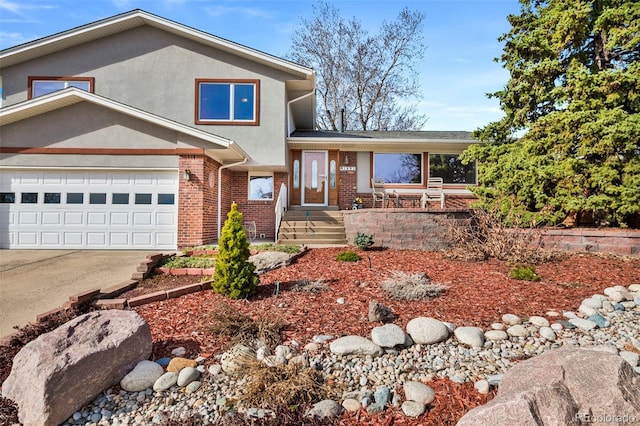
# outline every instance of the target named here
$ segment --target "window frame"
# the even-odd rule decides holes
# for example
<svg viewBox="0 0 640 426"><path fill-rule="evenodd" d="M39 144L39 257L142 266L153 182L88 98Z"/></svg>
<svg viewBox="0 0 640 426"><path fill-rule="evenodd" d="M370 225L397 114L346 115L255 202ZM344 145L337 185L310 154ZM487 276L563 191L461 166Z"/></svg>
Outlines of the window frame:
<svg viewBox="0 0 640 426"><path fill-rule="evenodd" d="M261 172L258 171L254 172L249 172L247 179L248 179L247 184L247 199L250 201L273 201L275 193L275 178L273 172ZM252 178L271 178L272 182L272 187L271 198L252 198L251 193L251 182Z"/></svg>
<svg viewBox="0 0 640 426"><path fill-rule="evenodd" d="M38 96L34 96L33 83L40 81L49 81L78 82L89 82L89 92L94 94L95 81L95 77L58 76L29 76L28 80L27 99L31 99ZM65 88L69 88L68 84Z"/></svg>
<svg viewBox="0 0 640 426"><path fill-rule="evenodd" d="M443 184L449 186L460 186L464 187L469 186L478 186L478 174L477 161L474 161L473 165L474 169L474 183L462 182L448 182L444 180L445 176L432 176L431 156L455 156L458 160L461 153L447 152L431 152L427 154L428 168L428 177L443 177Z"/></svg>
<svg viewBox="0 0 640 426"><path fill-rule="evenodd" d="M259 125L260 111L260 79L219 79L197 78L195 81L195 103L194 118L195 124L204 125L216 125L255 126ZM230 86L230 101L229 105L230 119L226 120L200 118L200 88L202 84L226 84ZM250 84L254 85L254 115L253 120L239 120L234 118L233 115L235 105L233 95L233 87L237 84Z"/></svg>
<svg viewBox="0 0 640 426"><path fill-rule="evenodd" d="M390 188L419 189L426 188L426 177L428 173L428 153L424 152L397 152L375 151L371 152L370 161L371 178L378 177L384 177L376 175L375 170L375 158L376 154L401 154L420 155L420 164L421 182L417 183L392 183L385 181L385 186Z"/></svg>

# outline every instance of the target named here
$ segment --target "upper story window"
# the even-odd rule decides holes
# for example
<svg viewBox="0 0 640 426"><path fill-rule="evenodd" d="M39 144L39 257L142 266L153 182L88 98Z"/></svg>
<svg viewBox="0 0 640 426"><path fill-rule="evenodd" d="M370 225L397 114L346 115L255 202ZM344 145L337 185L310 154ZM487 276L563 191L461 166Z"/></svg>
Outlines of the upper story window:
<svg viewBox="0 0 640 426"><path fill-rule="evenodd" d="M228 80L206 79L196 79L196 115L195 120L196 124L212 124L259 125L259 80Z"/></svg>
<svg viewBox="0 0 640 426"><path fill-rule="evenodd" d="M75 87L90 92L94 91L94 77L28 77L28 97L29 99L44 95L70 87Z"/></svg>
<svg viewBox="0 0 640 426"><path fill-rule="evenodd" d="M476 173L476 166L475 162L467 164L462 164L458 157L458 154L429 154L429 177L442 177L445 184L477 184Z"/></svg>
<svg viewBox="0 0 640 426"><path fill-rule="evenodd" d="M419 153L373 153L373 176L383 178L386 184L405 185L424 185L423 175L424 176L423 154Z"/></svg>

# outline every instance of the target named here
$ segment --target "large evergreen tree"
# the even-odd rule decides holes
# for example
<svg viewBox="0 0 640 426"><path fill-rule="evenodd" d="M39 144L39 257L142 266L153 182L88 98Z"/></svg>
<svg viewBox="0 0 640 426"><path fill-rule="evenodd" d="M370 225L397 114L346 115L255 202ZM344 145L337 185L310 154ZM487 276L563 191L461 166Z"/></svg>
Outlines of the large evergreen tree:
<svg viewBox="0 0 640 426"><path fill-rule="evenodd" d="M499 59L510 73L510 79L504 89L488 96L500 99L505 118L476 131L474 135L483 142L467 150L462 157L466 160L478 160L481 185L475 191L485 206L516 205L526 217L538 223L558 223L569 216L590 217L600 224L625 225L640 212L640 2L633 0L521 0L521 14L507 17L513 28L499 39L505 42L504 52Z"/></svg>

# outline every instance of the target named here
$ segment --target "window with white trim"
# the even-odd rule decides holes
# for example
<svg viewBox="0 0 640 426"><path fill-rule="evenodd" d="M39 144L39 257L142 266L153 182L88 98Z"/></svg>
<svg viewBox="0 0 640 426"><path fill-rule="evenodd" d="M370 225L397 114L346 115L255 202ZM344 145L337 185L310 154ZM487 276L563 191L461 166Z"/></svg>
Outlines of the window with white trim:
<svg viewBox="0 0 640 426"><path fill-rule="evenodd" d="M29 87L28 94L29 99L44 95L71 87L75 87L90 92L94 91L94 77L29 77L28 80Z"/></svg>
<svg viewBox="0 0 640 426"><path fill-rule="evenodd" d="M259 80L232 80L196 79L196 124L225 124L248 125L257 125L259 120Z"/></svg>
<svg viewBox="0 0 640 426"><path fill-rule="evenodd" d="M249 177L248 200L273 200L274 186L274 179L273 174L257 173L250 173Z"/></svg>
<svg viewBox="0 0 640 426"><path fill-rule="evenodd" d="M424 185L423 180L424 173L423 156L421 153L373 153L373 177L384 179L385 184L410 185Z"/></svg>

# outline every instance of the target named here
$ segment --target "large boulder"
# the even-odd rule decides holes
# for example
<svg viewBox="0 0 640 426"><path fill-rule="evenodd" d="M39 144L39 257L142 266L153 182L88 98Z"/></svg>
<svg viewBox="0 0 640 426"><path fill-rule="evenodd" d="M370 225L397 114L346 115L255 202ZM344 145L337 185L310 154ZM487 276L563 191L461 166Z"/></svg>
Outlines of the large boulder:
<svg viewBox="0 0 640 426"><path fill-rule="evenodd" d="M615 348L603 346L594 346L586 348L562 348L548 352L517 364L504 375L498 392L495 398L487 404L471 410L459 421L458 426L485 425L512 425L516 418L519 425L577 425L624 415L628 419L640 419L640 375L634 372L631 366L618 355ZM606 421L596 423L609 423Z"/></svg>
<svg viewBox="0 0 640 426"><path fill-rule="evenodd" d="M88 313L78 317L25 345L14 358L11 373L2 386L2 396L14 401L18 406L20 422L26 426L34 425L47 426L61 423L107 388L118 383L140 360L146 359L151 355L152 341L149 325L136 313L131 311L108 310Z"/></svg>

